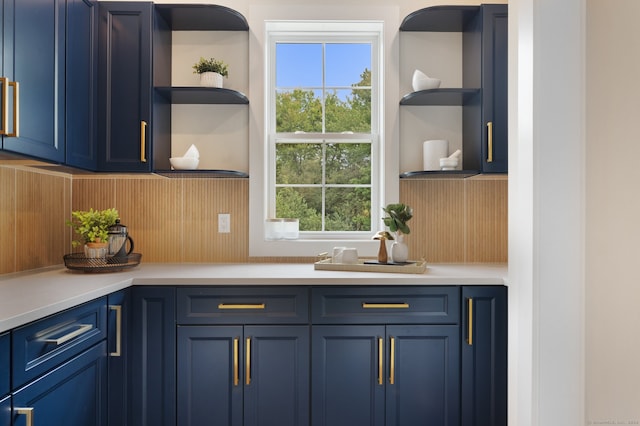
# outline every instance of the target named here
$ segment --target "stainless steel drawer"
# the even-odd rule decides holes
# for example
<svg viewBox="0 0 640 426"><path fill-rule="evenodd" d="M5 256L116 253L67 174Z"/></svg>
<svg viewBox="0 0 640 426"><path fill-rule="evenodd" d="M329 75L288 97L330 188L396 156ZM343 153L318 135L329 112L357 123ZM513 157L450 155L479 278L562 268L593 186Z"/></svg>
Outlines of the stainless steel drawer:
<svg viewBox="0 0 640 426"><path fill-rule="evenodd" d="M460 288L455 286L430 286L334 287L313 287L311 298L312 324L379 324L383 323L410 324L459 324L460 310Z"/></svg>
<svg viewBox="0 0 640 426"><path fill-rule="evenodd" d="M179 324L281 324L308 323L308 289L303 287L284 287L193 287L189 288L179 287L177 291L177 319Z"/></svg>
<svg viewBox="0 0 640 426"><path fill-rule="evenodd" d="M100 341L106 338L106 297L96 300L25 325L12 331L13 353L12 367L13 377L13 388L17 388L38 376L52 369Z"/></svg>

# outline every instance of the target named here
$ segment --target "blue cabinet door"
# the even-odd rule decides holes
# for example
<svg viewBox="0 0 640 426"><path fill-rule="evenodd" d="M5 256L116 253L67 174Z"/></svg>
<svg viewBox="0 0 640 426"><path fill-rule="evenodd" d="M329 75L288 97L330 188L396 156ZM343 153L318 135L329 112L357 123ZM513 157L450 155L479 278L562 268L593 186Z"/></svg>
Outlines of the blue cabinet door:
<svg viewBox="0 0 640 426"><path fill-rule="evenodd" d="M65 125L66 135L66 156L65 163L71 166L93 170L97 168L97 78L97 32L98 6L96 0L67 0L66 75L66 121Z"/></svg>
<svg viewBox="0 0 640 426"><path fill-rule="evenodd" d="M241 360L244 356L243 326L218 327L214 326L180 326L177 332L178 355L177 408L179 426L195 426L209 424L232 426L243 426L243 401L244 365Z"/></svg>
<svg viewBox="0 0 640 426"><path fill-rule="evenodd" d="M10 336L8 332L4 334L0 335L0 398L4 395L9 393L10 389Z"/></svg>
<svg viewBox="0 0 640 426"><path fill-rule="evenodd" d="M245 349L244 396L244 426L304 426L309 424L309 366L310 362L309 345L309 326L281 326L246 326L244 331Z"/></svg>
<svg viewBox="0 0 640 426"><path fill-rule="evenodd" d="M65 62L66 0L4 0L4 44L3 75L19 84L19 95L16 102L9 102L9 117L18 117L19 129L17 137L4 136L4 149L57 162L63 162L65 158L65 128L64 124L65 110ZM9 92L10 99L14 99L15 90ZM11 131L18 130L10 124Z"/></svg>
<svg viewBox="0 0 640 426"><path fill-rule="evenodd" d="M128 386L130 358L129 358L131 343L129 329L131 325L130 317L131 313L131 302L130 295L131 289L127 289L108 295L108 301L107 341L108 361L108 379L107 383L108 405L108 426L126 426L128 422L127 414L129 401L131 397Z"/></svg>
<svg viewBox="0 0 640 426"><path fill-rule="evenodd" d="M0 426L11 426L11 396L7 396L3 398L0 396Z"/></svg>
<svg viewBox="0 0 640 426"><path fill-rule="evenodd" d="M309 424L309 331L307 326L237 326L179 326L178 331L178 426L195 426L207 424L238 426L303 426Z"/></svg>
<svg viewBox="0 0 640 426"><path fill-rule="evenodd" d="M463 339L461 351L462 357L462 396L461 425L466 426L506 426L507 422L507 288L502 286L470 286L463 288Z"/></svg>
<svg viewBox="0 0 640 426"><path fill-rule="evenodd" d="M176 426L176 361L175 288L164 286L132 287L131 325L131 342L130 355L131 363L128 369L130 377L130 413L129 424L137 426Z"/></svg>
<svg viewBox="0 0 640 426"><path fill-rule="evenodd" d="M152 35L153 2L99 2L99 38L98 59L99 63L98 148L98 166L100 171L138 171L147 172L151 170L152 112Z"/></svg>
<svg viewBox="0 0 640 426"><path fill-rule="evenodd" d="M381 325L377 326L312 326L312 425L317 426L385 426L385 387L387 370L384 358L385 327Z"/></svg>
<svg viewBox="0 0 640 426"><path fill-rule="evenodd" d="M13 397L14 412L13 417L14 426L25 426L27 416L18 412L20 408L33 409L33 426L85 426L89 425L102 426L106 425L106 343L103 341L77 356L64 364L14 392Z"/></svg>
<svg viewBox="0 0 640 426"><path fill-rule="evenodd" d="M407 426L419 424L427 424L437 426L458 426L460 417L459 346L459 327L455 325L438 326L432 325L417 325L405 326L387 326L387 351L388 369L386 391L386 426Z"/></svg>

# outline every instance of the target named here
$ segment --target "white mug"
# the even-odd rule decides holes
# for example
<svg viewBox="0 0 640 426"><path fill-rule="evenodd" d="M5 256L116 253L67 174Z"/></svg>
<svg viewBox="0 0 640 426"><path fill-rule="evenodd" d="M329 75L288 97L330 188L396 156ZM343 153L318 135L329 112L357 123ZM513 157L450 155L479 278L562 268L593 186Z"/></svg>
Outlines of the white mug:
<svg viewBox="0 0 640 426"><path fill-rule="evenodd" d="M346 248L347 247L333 247L332 263L343 263L343 253Z"/></svg>
<svg viewBox="0 0 640 426"><path fill-rule="evenodd" d="M342 252L342 263L347 264L356 264L358 261L358 253L356 248L344 248Z"/></svg>

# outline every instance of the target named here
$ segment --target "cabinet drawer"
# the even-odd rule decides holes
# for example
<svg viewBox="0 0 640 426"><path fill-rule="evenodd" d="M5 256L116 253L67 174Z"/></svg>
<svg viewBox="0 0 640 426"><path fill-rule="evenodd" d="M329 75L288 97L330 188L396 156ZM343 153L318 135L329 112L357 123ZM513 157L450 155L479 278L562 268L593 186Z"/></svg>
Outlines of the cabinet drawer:
<svg viewBox="0 0 640 426"><path fill-rule="evenodd" d="M317 324L363 324L386 323L421 324L457 324L459 320L459 288L454 286L446 287L397 287L321 287L312 289L312 323Z"/></svg>
<svg viewBox="0 0 640 426"><path fill-rule="evenodd" d="M101 298L96 300L45 318L13 330L12 336L13 344L13 388L23 385L32 379L50 370L98 342L106 338L106 298Z"/></svg>
<svg viewBox="0 0 640 426"><path fill-rule="evenodd" d="M10 389L10 382L9 384L10 376L10 337L8 332L4 334L0 335L0 398L4 395L9 393Z"/></svg>
<svg viewBox="0 0 640 426"><path fill-rule="evenodd" d="M308 289L301 287L272 287L268 288L248 287L205 287L201 288L177 288L177 318L179 324L227 324L308 323Z"/></svg>

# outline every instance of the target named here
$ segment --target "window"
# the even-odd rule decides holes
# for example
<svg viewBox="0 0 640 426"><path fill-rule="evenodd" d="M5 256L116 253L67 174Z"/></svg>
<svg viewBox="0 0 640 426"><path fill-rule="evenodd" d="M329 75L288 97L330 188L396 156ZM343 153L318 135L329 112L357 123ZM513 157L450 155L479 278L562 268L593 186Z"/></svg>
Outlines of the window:
<svg viewBox="0 0 640 426"><path fill-rule="evenodd" d="M380 100L382 24L369 22L268 22L267 33L266 131L268 148L265 189L267 196L266 217L291 217L300 219L300 239L369 239L378 228L380 197L380 152L381 104Z"/></svg>

